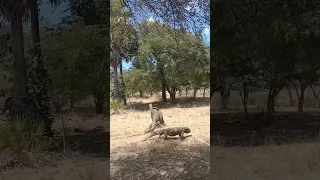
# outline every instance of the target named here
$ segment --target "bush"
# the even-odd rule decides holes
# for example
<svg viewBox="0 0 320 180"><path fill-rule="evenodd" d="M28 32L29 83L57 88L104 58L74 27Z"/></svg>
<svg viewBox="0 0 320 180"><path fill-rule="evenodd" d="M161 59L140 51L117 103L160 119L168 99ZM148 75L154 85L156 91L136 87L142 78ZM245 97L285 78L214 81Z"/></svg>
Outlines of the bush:
<svg viewBox="0 0 320 180"><path fill-rule="evenodd" d="M2 167L10 165L30 165L32 160L31 156L42 151L45 146L47 142L45 136L44 137L45 131L45 125L44 121L40 116L32 117L28 117L24 115L14 115L11 121L7 123L0 124L0 154L2 157L1 159L5 158L7 160L1 161L0 166Z"/></svg>
<svg viewBox="0 0 320 180"><path fill-rule="evenodd" d="M124 106L123 102L120 100L110 100L110 109L117 110L122 109Z"/></svg>

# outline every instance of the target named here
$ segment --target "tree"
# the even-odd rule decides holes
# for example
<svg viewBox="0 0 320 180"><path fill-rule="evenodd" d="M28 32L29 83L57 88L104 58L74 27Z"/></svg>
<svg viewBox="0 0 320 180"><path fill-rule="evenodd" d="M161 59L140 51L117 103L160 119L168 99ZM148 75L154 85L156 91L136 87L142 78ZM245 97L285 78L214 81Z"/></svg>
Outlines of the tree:
<svg viewBox="0 0 320 180"><path fill-rule="evenodd" d="M125 91L124 85L125 86L123 78L122 67L122 61L123 59L127 62L135 56L137 52L138 46L138 40L137 33L133 25L129 23L129 18L131 17L131 13L123 8L125 7L122 1L118 0L114 0L110 3L112 4L111 13L111 45L112 49L111 64L112 64L115 76L114 81L114 98L118 98L119 84L119 80L117 71L120 66L120 78L122 85L123 89L120 90ZM122 92L122 97L124 101L124 104L126 104L125 92Z"/></svg>
<svg viewBox="0 0 320 180"><path fill-rule="evenodd" d="M153 22L148 22L144 21L141 24L139 29L141 33L141 41L138 52L138 58L140 62L149 64L149 67L155 68L162 87L162 98L163 102L166 102L166 90L170 95L170 99L175 101L175 94L179 87L191 83L188 79L192 79L193 84L194 82L200 79L199 78L194 81L192 78L204 75L205 69L204 67L208 65L208 57L206 49L202 40L197 38L192 34L183 30L175 30L164 24Z"/></svg>
<svg viewBox="0 0 320 180"><path fill-rule="evenodd" d="M55 88L61 94L75 95L80 98L84 97L90 94L94 95L96 106L96 111L98 114L103 112L103 108L108 90L108 85L104 84L109 80L109 72L105 69L109 66L108 63L109 51L108 39L106 36L106 28L102 25L91 25L70 30L66 30L50 37L43 42L47 55L51 58L46 62L48 64L50 75L52 76Z"/></svg>

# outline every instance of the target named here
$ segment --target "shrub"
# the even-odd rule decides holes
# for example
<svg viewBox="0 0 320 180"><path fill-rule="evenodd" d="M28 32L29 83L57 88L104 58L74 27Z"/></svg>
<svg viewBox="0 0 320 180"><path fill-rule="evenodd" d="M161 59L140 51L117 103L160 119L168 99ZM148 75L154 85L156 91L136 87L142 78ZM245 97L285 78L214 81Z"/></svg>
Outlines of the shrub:
<svg viewBox="0 0 320 180"><path fill-rule="evenodd" d="M1 167L11 165L30 165L32 160L31 156L42 151L46 144L47 143L45 135L45 124L43 119L39 116L30 117L23 115L14 115L10 122L6 123L0 124L0 151L2 158L0 159L7 159L0 163Z"/></svg>
<svg viewBox="0 0 320 180"><path fill-rule="evenodd" d="M110 103L110 109L117 110L122 109L124 106L123 102L120 100L111 100Z"/></svg>

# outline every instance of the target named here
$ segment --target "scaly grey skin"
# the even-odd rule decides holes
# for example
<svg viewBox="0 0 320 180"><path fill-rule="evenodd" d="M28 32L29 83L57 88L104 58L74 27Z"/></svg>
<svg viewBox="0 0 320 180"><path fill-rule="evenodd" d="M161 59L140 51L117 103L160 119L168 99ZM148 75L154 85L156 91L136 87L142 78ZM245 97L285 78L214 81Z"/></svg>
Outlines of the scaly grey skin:
<svg viewBox="0 0 320 180"><path fill-rule="evenodd" d="M165 136L164 139L167 139L167 136L174 136L179 135L180 138L184 138L184 133L191 133L191 130L187 127L174 127L170 128L167 128L156 130L152 132L151 133L151 134L146 137L143 141L147 140L147 139L156 135L159 135L159 139L163 134Z"/></svg>
<svg viewBox="0 0 320 180"><path fill-rule="evenodd" d="M0 114L4 114L7 110L10 112L13 101L13 97L11 96L7 98L4 103L4 108L1 112Z"/></svg>
<svg viewBox="0 0 320 180"><path fill-rule="evenodd" d="M163 116L161 112L158 108L153 108L151 103L150 105L149 103L149 109L151 113L151 115L152 123L149 125L149 129L144 133L152 132L154 131L156 127L161 127L165 126L164 119L163 121Z"/></svg>

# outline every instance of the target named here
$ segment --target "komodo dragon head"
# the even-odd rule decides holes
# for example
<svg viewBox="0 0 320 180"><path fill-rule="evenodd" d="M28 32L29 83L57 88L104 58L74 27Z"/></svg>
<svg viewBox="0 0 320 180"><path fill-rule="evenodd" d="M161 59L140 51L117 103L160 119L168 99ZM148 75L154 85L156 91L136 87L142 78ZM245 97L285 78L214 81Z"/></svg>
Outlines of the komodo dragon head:
<svg viewBox="0 0 320 180"><path fill-rule="evenodd" d="M184 131L184 133L191 133L191 130L190 129L186 127Z"/></svg>

